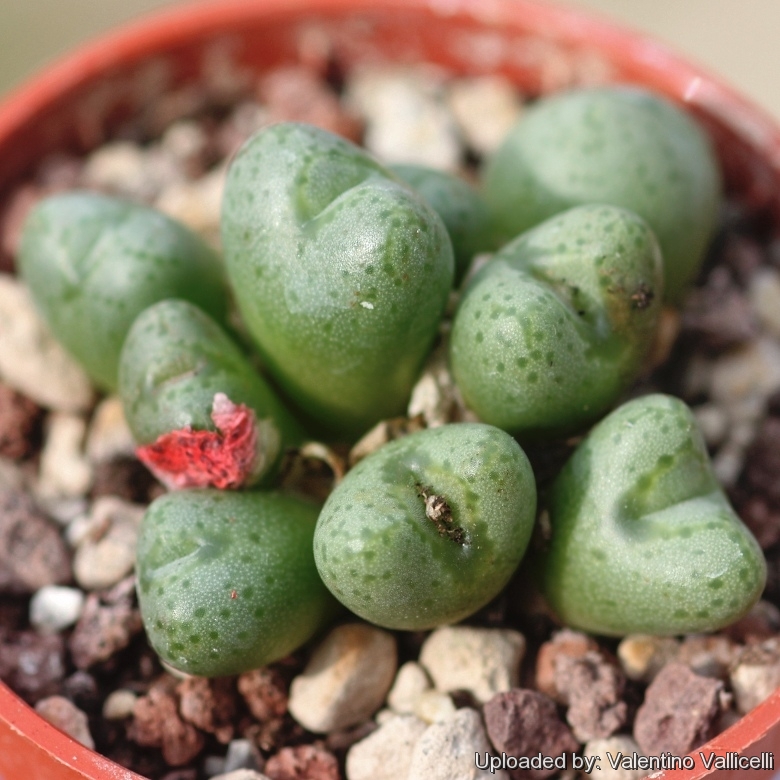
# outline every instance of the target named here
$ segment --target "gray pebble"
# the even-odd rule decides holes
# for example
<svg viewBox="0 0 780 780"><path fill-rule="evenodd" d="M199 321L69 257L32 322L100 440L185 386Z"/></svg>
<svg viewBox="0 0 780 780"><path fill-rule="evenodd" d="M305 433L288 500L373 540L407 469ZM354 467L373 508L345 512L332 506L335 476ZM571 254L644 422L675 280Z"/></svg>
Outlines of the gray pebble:
<svg viewBox="0 0 780 780"><path fill-rule="evenodd" d="M483 763L486 755L492 753L479 712L469 708L461 708L446 720L430 725L417 741L412 753L409 774L407 780L509 780L507 773L500 768L492 774L489 769L477 769L476 755Z"/></svg>
<svg viewBox="0 0 780 780"><path fill-rule="evenodd" d="M351 747L346 758L346 772L347 780L397 780L408 777L412 751L415 744L427 727L425 723L416 717L408 715L400 715L392 718L371 734Z"/></svg>
<svg viewBox="0 0 780 780"><path fill-rule="evenodd" d="M324 733L354 726L369 718L382 706L397 669L397 650L394 635L366 624L352 623L336 627L315 649L304 671L292 681L288 708L293 717L306 728L316 733Z"/></svg>

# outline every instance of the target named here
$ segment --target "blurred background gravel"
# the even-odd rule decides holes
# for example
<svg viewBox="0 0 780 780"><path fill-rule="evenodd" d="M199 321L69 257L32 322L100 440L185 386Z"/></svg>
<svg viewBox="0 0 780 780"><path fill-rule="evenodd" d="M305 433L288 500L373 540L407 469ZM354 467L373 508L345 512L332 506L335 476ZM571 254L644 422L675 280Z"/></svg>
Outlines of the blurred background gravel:
<svg viewBox="0 0 780 780"><path fill-rule="evenodd" d="M776 0L651 0L568 0L568 5L579 6L647 33L670 44L675 49L728 81L780 119L780 91L776 83L780 53L777 42L780 31L780 2ZM183 0L23 0L0 0L0 95L48 62L84 41L111 27L157 9L178 4Z"/></svg>

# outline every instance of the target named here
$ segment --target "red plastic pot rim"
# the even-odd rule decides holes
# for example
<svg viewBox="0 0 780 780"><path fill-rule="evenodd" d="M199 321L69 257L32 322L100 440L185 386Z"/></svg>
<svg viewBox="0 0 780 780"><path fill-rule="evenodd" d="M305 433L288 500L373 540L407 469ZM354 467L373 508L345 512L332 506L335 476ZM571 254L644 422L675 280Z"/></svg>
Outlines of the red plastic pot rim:
<svg viewBox="0 0 780 780"><path fill-rule="evenodd" d="M29 173L40 158L77 134L73 127L84 96L108 77L130 71L148 60L164 57L189 61L180 76L192 75L193 51L220 36L240 36L266 27L276 32L317 19L334 29L346 19L369 19L380 28L366 32L378 54L386 47L388 58L416 53L461 73L503 72L531 93L547 88L543 75L534 71L534 62L523 62L513 41L533 39L562 56L593 57L611 68L609 79L641 84L687 105L704 121L716 141L730 188L753 207L769 209L780 225L780 130L773 120L730 88L651 39L575 11L531 0L238 0L214 0L167 10L104 36L68 55L13 91L0 105L0 196ZM139 776L78 744L47 723L0 683L0 780L25 780L32 776L55 780L141 780ZM780 690L700 750L723 755L734 750L747 757L780 750ZM696 752L696 770L657 772L651 777L678 780L741 778L742 771L704 770ZM269 53L254 52L254 67L272 67L285 52L269 49ZM450 33L471 37L458 51L446 44ZM393 41L383 26L394 19L403 19L403 25L396 24ZM767 773L751 772L750 776L757 780Z"/></svg>

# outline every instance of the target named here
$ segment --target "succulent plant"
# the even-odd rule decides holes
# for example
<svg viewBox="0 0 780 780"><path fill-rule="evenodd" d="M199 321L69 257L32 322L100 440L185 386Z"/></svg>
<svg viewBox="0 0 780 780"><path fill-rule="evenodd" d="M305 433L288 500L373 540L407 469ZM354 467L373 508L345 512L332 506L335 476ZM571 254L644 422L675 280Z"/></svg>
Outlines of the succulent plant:
<svg viewBox="0 0 780 780"><path fill-rule="evenodd" d="M550 543L540 565L544 591L553 609L567 625L598 634L618 636L633 633L669 635L716 630L742 617L762 594L767 568L759 545L731 507L714 474L705 445L692 414L683 402L668 395L652 394L625 403L598 424L580 444L552 486L549 496Z"/></svg>
<svg viewBox="0 0 780 780"><path fill-rule="evenodd" d="M358 615L383 627L418 630L462 620L483 606L504 587L519 564L530 538L536 510L536 489L531 467L523 451L510 436L494 427L475 423L460 423L424 430L387 444L355 466L329 496L319 518L314 538L314 551L317 568L325 584L340 601Z"/></svg>
<svg viewBox="0 0 780 780"><path fill-rule="evenodd" d="M79 360L93 380L103 389L116 389L119 355L125 337L136 316L154 302L167 298L182 298L192 301L219 320L225 319L228 292L221 263L215 252L190 230L156 210L124 200L92 192L71 192L44 197L33 209L24 223L18 259L19 269L43 315L58 340Z"/></svg>
<svg viewBox="0 0 780 780"><path fill-rule="evenodd" d="M527 110L488 163L484 175L484 192L498 232L507 240L559 212L584 203L607 203L634 211L648 222L659 240L664 259L666 299L678 304L696 275L715 226L720 198L720 176L717 162L705 134L685 112L661 96L636 87L612 86L570 91L544 98Z"/></svg>
<svg viewBox="0 0 780 780"><path fill-rule="evenodd" d="M223 204L222 231L227 268L241 313L273 377L299 408L332 434L355 437L379 420L402 412L418 372L435 338L453 280L452 247L439 215L362 150L339 137L306 125L282 122L258 133L243 146L230 166Z"/></svg>
<svg viewBox="0 0 780 780"><path fill-rule="evenodd" d="M159 302L144 310L133 324L123 346L120 364L120 395L128 424L139 446L138 456L168 488L201 487L236 488L254 485L272 471L287 447L300 442L303 431L269 386L220 326L192 303L173 299Z"/></svg>
<svg viewBox="0 0 780 780"><path fill-rule="evenodd" d="M388 168L421 195L442 219L452 242L455 264L455 280L456 284L463 278L475 254L496 248L491 233L490 219L486 204L478 191L462 178L451 173L419 165L407 164L393 164Z"/></svg>
<svg viewBox="0 0 780 780"><path fill-rule="evenodd" d="M475 276L464 292L454 319L451 340L452 372L465 400L483 421L499 426L524 440L560 437L585 428L609 410L635 380L653 340L659 314L662 285L661 256L654 236L644 221L628 211L607 205L586 205L559 214L507 244Z"/></svg>
<svg viewBox="0 0 780 780"><path fill-rule="evenodd" d="M236 674L262 666L293 652L336 615L337 605L317 575L312 552L312 539L319 507L298 498L270 492L202 490L181 490L162 496L151 504L144 517L138 542L137 587L142 618L151 644L163 660L180 671L201 676L218 676Z"/></svg>

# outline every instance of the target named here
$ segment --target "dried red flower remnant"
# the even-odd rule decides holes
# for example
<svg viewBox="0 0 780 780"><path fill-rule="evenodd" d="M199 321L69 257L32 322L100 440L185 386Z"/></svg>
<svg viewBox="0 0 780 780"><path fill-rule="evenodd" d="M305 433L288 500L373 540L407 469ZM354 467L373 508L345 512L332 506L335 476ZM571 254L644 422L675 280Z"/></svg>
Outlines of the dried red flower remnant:
<svg viewBox="0 0 780 780"><path fill-rule="evenodd" d="M153 474L170 489L194 487L238 488L252 482L259 470L258 444L259 439L255 413L244 404L235 404L223 393L217 393L214 397L211 415L217 431L195 430L190 426L161 435L154 443L137 448L136 454Z"/></svg>

